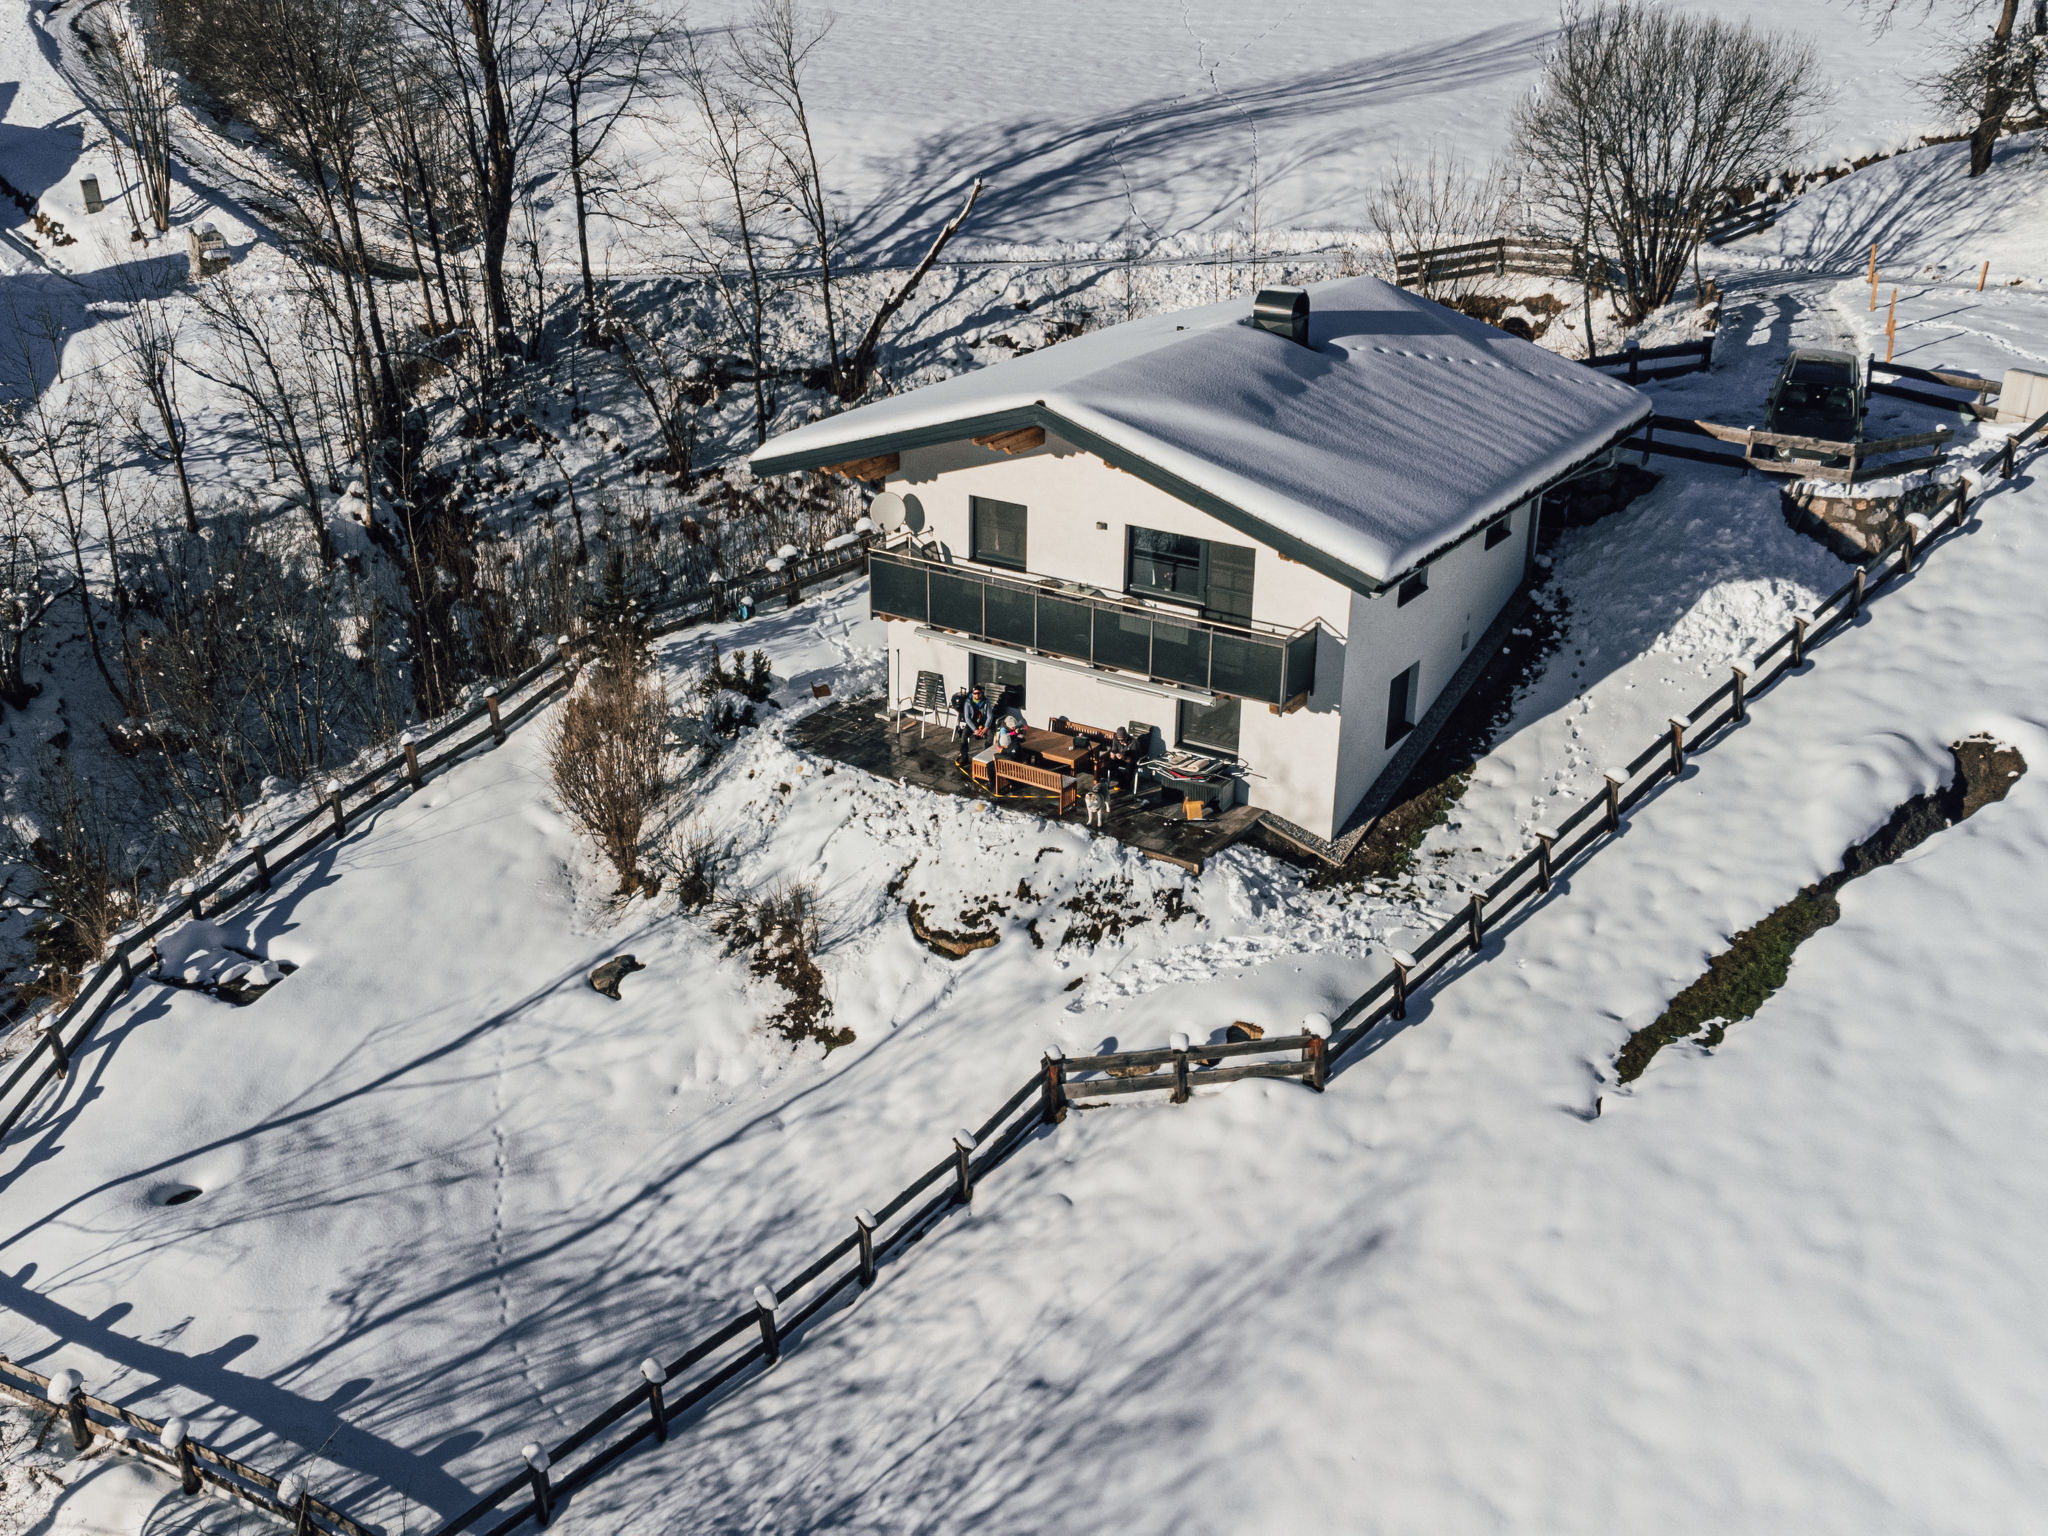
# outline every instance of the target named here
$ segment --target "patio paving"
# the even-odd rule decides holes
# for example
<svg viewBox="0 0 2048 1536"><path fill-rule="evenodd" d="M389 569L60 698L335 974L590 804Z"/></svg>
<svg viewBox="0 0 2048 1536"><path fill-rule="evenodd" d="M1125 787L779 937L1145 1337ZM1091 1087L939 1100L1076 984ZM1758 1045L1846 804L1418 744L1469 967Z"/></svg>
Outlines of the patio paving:
<svg viewBox="0 0 2048 1536"><path fill-rule="evenodd" d="M1058 815L1052 797L1007 790L998 800L955 766L950 731L915 721L894 730L873 699L830 704L790 726L785 738L791 745L835 762L943 794L992 799L1000 807L1085 826L1085 810L1079 800L1065 816ZM1212 818L1187 822L1175 804L1169 809L1140 797L1118 794L1112 797L1105 825L1096 831L1153 857L1199 873L1206 861L1251 831L1264 814L1255 807L1241 805Z"/></svg>

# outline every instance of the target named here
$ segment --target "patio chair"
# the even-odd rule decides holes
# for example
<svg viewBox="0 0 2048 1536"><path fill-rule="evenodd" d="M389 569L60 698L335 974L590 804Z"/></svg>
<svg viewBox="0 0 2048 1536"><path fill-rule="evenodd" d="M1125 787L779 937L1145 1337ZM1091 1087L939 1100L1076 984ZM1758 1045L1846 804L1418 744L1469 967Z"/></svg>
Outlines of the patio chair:
<svg viewBox="0 0 2048 1536"><path fill-rule="evenodd" d="M919 717L921 737L926 723L942 725L948 714L944 677L941 673L920 669L912 696L896 701L891 713L891 728L901 730L904 716Z"/></svg>

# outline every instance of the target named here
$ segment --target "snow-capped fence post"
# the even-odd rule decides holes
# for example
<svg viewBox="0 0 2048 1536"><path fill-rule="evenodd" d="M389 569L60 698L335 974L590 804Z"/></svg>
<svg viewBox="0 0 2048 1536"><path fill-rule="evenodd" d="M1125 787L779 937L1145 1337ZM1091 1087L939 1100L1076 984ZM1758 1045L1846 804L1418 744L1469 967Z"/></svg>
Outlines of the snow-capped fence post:
<svg viewBox="0 0 2048 1536"><path fill-rule="evenodd" d="M1060 1122L1065 1118L1067 1107L1064 1074L1065 1068L1063 1051L1056 1045L1049 1048L1042 1059L1041 1110L1042 1123L1049 1126Z"/></svg>
<svg viewBox="0 0 2048 1536"><path fill-rule="evenodd" d="M339 780L329 779L326 784L326 794L331 810L336 837L346 835L346 821L342 798L342 786Z"/></svg>
<svg viewBox="0 0 2048 1536"><path fill-rule="evenodd" d="M1401 950L1389 950L1389 956L1394 968L1392 1018L1405 1021L1410 973L1417 963L1413 955Z"/></svg>
<svg viewBox="0 0 2048 1536"><path fill-rule="evenodd" d="M953 1143L955 1154L955 1173L956 1177L954 1195L957 1202L963 1204L971 1203L973 1195L973 1185L969 1157L977 1145L977 1140L971 1132L963 1128L954 1134Z"/></svg>
<svg viewBox="0 0 2048 1536"><path fill-rule="evenodd" d="M1536 829L1534 835L1538 844L1537 887L1540 894L1547 894L1551 889L1553 878L1553 850L1556 833L1547 829Z"/></svg>
<svg viewBox="0 0 2048 1536"><path fill-rule="evenodd" d="M1171 1037L1173 1085L1169 1102L1179 1104L1187 1102L1191 1096L1190 1075L1190 1037L1184 1033L1176 1033Z"/></svg>
<svg viewBox="0 0 2048 1536"><path fill-rule="evenodd" d="M761 1335L766 1361L771 1366L779 1362L780 1342L776 1317L777 1298L772 1288L762 1283L753 1292L757 1321Z"/></svg>
<svg viewBox="0 0 2048 1536"><path fill-rule="evenodd" d="M1854 574L1850 614L1852 622L1860 617L1864 602L1867 583L1867 568L1859 564Z"/></svg>
<svg viewBox="0 0 2048 1536"><path fill-rule="evenodd" d="M2004 443L2001 456L2001 478L2011 478L2015 471L2017 439L2009 436Z"/></svg>
<svg viewBox="0 0 2048 1536"><path fill-rule="evenodd" d="M294 1536L319 1536L312 1514L312 1496L310 1486L298 1473L287 1473L280 1479L277 1489L278 1502L292 1513Z"/></svg>
<svg viewBox="0 0 2048 1536"><path fill-rule="evenodd" d="M639 1371L647 1385L651 1422L657 1442L665 1443L668 1438L668 1426L664 1403L663 1386L666 1379L666 1372L658 1362L651 1357L640 1362Z"/></svg>
<svg viewBox="0 0 2048 1536"><path fill-rule="evenodd" d="M202 916L197 884L193 881L187 880L180 883L178 890L182 905L189 916L196 920Z"/></svg>
<svg viewBox="0 0 2048 1536"><path fill-rule="evenodd" d="M1804 664L1807 631L1812 621L1809 615L1795 612L1792 616L1793 629L1790 666L1795 670Z"/></svg>
<svg viewBox="0 0 2048 1536"><path fill-rule="evenodd" d="M1470 897L1468 907L1468 935L1472 950L1475 955L1481 953L1483 948L1483 909L1486 898L1484 892L1474 891Z"/></svg>
<svg viewBox="0 0 2048 1536"><path fill-rule="evenodd" d="M855 1213L859 1258L859 1284L864 1289L872 1286L876 1278L876 1267L874 1233L879 1224L872 1212L865 1208L858 1208Z"/></svg>
<svg viewBox="0 0 2048 1536"><path fill-rule="evenodd" d="M181 1417L173 1417L164 1424L159 1435L159 1445L174 1459L179 1471L182 1491L188 1495L198 1495L201 1491L201 1480L187 1429L187 1422Z"/></svg>
<svg viewBox="0 0 2048 1536"><path fill-rule="evenodd" d="M416 791L421 787L421 774L416 740L412 732L408 731L401 735L400 742L404 757L406 777L412 789Z"/></svg>
<svg viewBox="0 0 2048 1536"><path fill-rule="evenodd" d="M1304 1080L1313 1091L1323 1092L1327 1081L1329 1020L1321 1013L1312 1013L1304 1019L1302 1027L1304 1036L1302 1058L1306 1068Z"/></svg>
<svg viewBox="0 0 2048 1536"><path fill-rule="evenodd" d="M1677 778L1682 775L1685 764L1685 748L1684 739L1687 722L1681 717L1675 715L1667 718L1671 735L1670 768L1672 777Z"/></svg>
<svg viewBox="0 0 2048 1536"><path fill-rule="evenodd" d="M1905 531L1901 549L1901 559L1900 570L1901 574L1910 574L1914 571L1917 540L1919 532L1916 519L1909 517L1906 521Z"/></svg>
<svg viewBox="0 0 2048 1536"><path fill-rule="evenodd" d="M550 1524L554 1513L554 1497L549 1474L550 1462L545 1450L539 1442L530 1442L521 1447L521 1456L526 1464L529 1483L533 1491L535 1504L534 1517L537 1525L544 1528Z"/></svg>
<svg viewBox="0 0 2048 1536"><path fill-rule="evenodd" d="M48 1400L61 1408L65 1415L75 1451L82 1452L89 1447L92 1431L86 1413L81 1375L76 1370L66 1369L51 1375L45 1390Z"/></svg>
<svg viewBox="0 0 2048 1536"><path fill-rule="evenodd" d="M1741 663L1733 663L1730 668L1732 676L1732 699L1733 721L1738 724L1746 723L1746 683L1749 674Z"/></svg>
<svg viewBox="0 0 2048 1536"><path fill-rule="evenodd" d="M1620 792L1628 777L1626 770L1608 769L1603 776L1605 805L1606 809L1606 826L1609 833L1618 833L1621 827Z"/></svg>
<svg viewBox="0 0 2048 1536"><path fill-rule="evenodd" d="M484 690L483 698L489 717L495 745L503 746L505 739L505 730L500 713L498 688L494 684Z"/></svg>

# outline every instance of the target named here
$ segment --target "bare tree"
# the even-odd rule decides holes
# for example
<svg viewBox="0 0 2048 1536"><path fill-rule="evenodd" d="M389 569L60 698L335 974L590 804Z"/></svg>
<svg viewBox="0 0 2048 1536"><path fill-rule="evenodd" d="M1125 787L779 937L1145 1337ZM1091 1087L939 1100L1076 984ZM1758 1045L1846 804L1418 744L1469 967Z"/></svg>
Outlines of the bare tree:
<svg viewBox="0 0 2048 1536"><path fill-rule="evenodd" d="M565 158L571 182L582 290L581 329L584 346L599 346L602 339L587 228L591 206L601 198L603 188L598 173L615 128L661 83L654 69L674 35L668 22L641 0L558 0L553 15L558 34L552 48L560 94Z"/></svg>
<svg viewBox="0 0 2048 1536"><path fill-rule="evenodd" d="M1392 280L1402 258L1414 259L1431 250L1483 240L1501 234L1508 200L1507 178L1498 166L1476 174L1453 152L1432 148L1426 159L1418 163L1398 154L1383 170L1366 196L1365 210L1382 248L1386 277ZM1450 301L1472 291L1475 278L1441 276L1429 263L1421 263L1417 290L1434 299Z"/></svg>
<svg viewBox="0 0 2048 1536"><path fill-rule="evenodd" d="M88 16L82 25L82 34L109 95L108 112L118 133L126 139L137 164L139 189L152 224L160 232L169 230L171 215L171 129L178 100L174 76L163 66L149 36L137 28L120 8L109 5Z"/></svg>
<svg viewBox="0 0 2048 1536"><path fill-rule="evenodd" d="M0 481L0 702L22 710L42 689L26 680L26 655L29 642L59 593L48 581L31 498Z"/></svg>
<svg viewBox="0 0 2048 1536"><path fill-rule="evenodd" d="M1812 45L1714 18L1686 14L1636 0L1586 7L1570 0L1538 83L1516 110L1517 135L1534 204L1557 224L1608 248L1630 324L1671 299L1683 279L1708 218L1726 190L1761 180L1804 147L1803 122L1822 99Z"/></svg>
<svg viewBox="0 0 2048 1536"><path fill-rule="evenodd" d="M2035 0L2023 19L2019 0L1864 0L1864 9L1874 15L1882 31L1904 11L1917 11L1926 22L1938 11L1947 13L1955 27L1942 46L1939 68L1918 83L1922 91L1947 118L1971 122L1969 176L1979 176L1990 168L1995 141L2001 134L2048 121L2048 104L2043 101L2044 60L2048 60L2048 0ZM1988 16L1991 23L1988 33L1978 30Z"/></svg>
<svg viewBox="0 0 2048 1536"><path fill-rule="evenodd" d="M804 81L811 57L828 34L834 21L829 13L812 13L798 0L758 0L750 22L738 36L734 62L759 103L757 123L777 169L779 188L804 228L812 259L816 262L826 344L826 379L835 393L845 393L834 289L838 227L831 209L804 93Z"/></svg>
<svg viewBox="0 0 2048 1536"><path fill-rule="evenodd" d="M971 212L983 185L982 178L976 177L959 212L941 228L922 259L878 309L853 356L845 367L840 383L840 397L850 400L858 398L866 389L874 367L879 341L887 324L910 298L950 241L963 225Z"/></svg>
<svg viewBox="0 0 2048 1536"><path fill-rule="evenodd" d="M141 402L127 401L122 408L134 442L147 455L172 466L187 529L196 534L199 526L187 462L187 433L179 402L180 354L178 344L178 321L161 296L143 291L138 283L123 277L116 279L126 285L127 309L113 329L126 370L154 419L154 431L143 421Z"/></svg>
<svg viewBox="0 0 2048 1536"><path fill-rule="evenodd" d="M701 363L690 355L687 334L679 336L617 307L608 307L604 325L618 368L647 403L665 447L664 468L687 487L692 473L699 407L708 393L691 372L702 373Z"/></svg>
<svg viewBox="0 0 2048 1536"><path fill-rule="evenodd" d="M553 786L564 811L596 844L619 878L621 895L634 893L642 884L639 863L641 835L663 789L663 757L668 727L668 699L642 654L614 646L564 703L548 741Z"/></svg>

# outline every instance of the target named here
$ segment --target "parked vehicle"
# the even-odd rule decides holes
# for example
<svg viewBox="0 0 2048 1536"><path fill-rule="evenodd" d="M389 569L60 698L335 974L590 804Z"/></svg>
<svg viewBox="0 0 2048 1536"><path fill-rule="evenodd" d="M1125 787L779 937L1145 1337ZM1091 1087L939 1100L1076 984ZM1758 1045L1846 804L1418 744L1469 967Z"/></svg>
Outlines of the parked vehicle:
<svg viewBox="0 0 2048 1536"><path fill-rule="evenodd" d="M1866 376L1859 357L1848 352L1814 349L1793 349L1786 358L1773 385L1765 418L1766 432L1843 443L1861 442L1866 401ZM1809 459L1830 464L1847 463L1847 455L1825 455L1777 445L1770 450L1779 460Z"/></svg>

